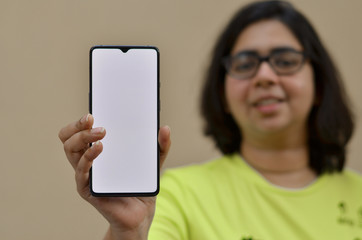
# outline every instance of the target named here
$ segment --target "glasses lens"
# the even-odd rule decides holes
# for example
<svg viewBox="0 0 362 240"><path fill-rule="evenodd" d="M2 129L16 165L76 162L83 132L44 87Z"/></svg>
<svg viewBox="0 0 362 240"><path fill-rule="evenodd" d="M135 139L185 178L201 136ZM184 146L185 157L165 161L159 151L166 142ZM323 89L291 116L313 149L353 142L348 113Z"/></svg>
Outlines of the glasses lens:
<svg viewBox="0 0 362 240"><path fill-rule="evenodd" d="M229 74L234 77L240 79L247 78L253 75L255 72L258 66L258 57L254 55L250 54L240 54L230 59L231 60L229 68Z"/></svg>
<svg viewBox="0 0 362 240"><path fill-rule="evenodd" d="M291 74L295 72L300 69L300 68L303 64L304 60L304 57L302 53L293 51L291 50L288 50L280 52L274 54L270 56L270 63L278 74Z"/></svg>

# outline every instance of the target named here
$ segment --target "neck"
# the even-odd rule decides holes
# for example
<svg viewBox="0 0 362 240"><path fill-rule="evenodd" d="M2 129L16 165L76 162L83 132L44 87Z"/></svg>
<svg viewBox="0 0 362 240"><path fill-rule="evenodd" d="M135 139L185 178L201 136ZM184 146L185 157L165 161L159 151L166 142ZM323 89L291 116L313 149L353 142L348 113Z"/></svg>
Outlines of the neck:
<svg viewBox="0 0 362 240"><path fill-rule="evenodd" d="M288 138L282 138L279 136L274 136L266 140L260 141L260 139L256 139L252 140L247 138L243 139L243 142L241 146L241 152L246 162L250 165L271 183L284 187L293 188L300 188L309 185L316 177L315 173L309 166L309 153L306 141L306 137L301 135ZM283 139L288 139L288 141L284 141Z"/></svg>

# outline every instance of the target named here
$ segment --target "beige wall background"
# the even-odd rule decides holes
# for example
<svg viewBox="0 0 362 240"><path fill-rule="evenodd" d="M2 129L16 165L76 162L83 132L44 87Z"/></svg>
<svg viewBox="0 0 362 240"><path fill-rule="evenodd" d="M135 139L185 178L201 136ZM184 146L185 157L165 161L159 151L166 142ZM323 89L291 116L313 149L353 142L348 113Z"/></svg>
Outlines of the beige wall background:
<svg viewBox="0 0 362 240"><path fill-rule="evenodd" d="M120 44L155 45L161 50L161 99L162 103L161 124L171 125L173 146L165 167L171 167L208 160L219 155L210 141L202 136L201 123L198 113L198 98L202 76L207 64L211 47L217 35L234 12L247 1L241 0L224 1L128 0L65 0L61 1L49 0L2 0L0 6L0 130L1 134L0 145L1 154L0 169L0 239L101 239L105 231L107 224L100 214L78 196L75 187L73 170L66 160L61 144L57 137L58 130L68 123L76 120L88 112L88 53L91 46L99 44ZM295 5L309 17L337 62L344 77L347 90L353 102L357 118L357 130L351 143L348 166L362 172L362 133L361 80L362 34L361 30L362 20L362 2L358 0L341 1L335 0L294 0Z"/></svg>

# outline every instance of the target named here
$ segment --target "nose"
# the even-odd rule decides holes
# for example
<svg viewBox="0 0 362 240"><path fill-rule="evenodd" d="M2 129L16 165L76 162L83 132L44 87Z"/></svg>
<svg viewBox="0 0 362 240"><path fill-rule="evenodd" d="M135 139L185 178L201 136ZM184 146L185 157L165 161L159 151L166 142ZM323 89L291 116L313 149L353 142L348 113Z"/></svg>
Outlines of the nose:
<svg viewBox="0 0 362 240"><path fill-rule="evenodd" d="M253 79L255 86L264 87L268 87L273 85L277 83L278 81L278 76L267 61L262 61L264 62L261 62L256 74Z"/></svg>

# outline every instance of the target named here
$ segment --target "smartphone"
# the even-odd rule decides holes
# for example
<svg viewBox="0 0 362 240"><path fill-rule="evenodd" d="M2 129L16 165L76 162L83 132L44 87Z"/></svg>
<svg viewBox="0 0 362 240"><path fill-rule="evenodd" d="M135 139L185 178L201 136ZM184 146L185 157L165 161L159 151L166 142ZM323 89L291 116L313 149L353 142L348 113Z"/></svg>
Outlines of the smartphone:
<svg viewBox="0 0 362 240"><path fill-rule="evenodd" d="M94 127L105 127L107 136L102 140L103 151L94 161L90 173L90 186L91 194L95 196L155 196L159 191L159 149L158 142L159 116L159 52L157 48L152 46L95 46L90 49L90 85L89 102L90 112L94 118Z"/></svg>

